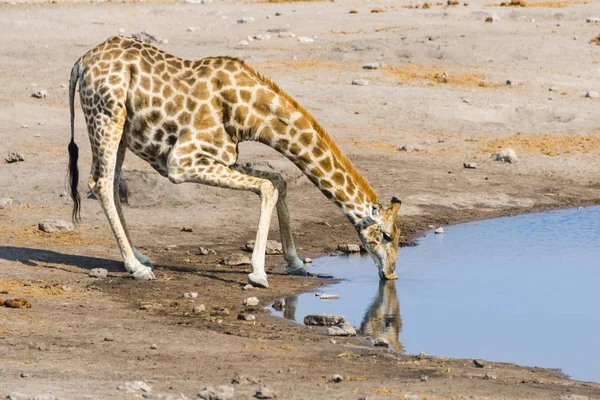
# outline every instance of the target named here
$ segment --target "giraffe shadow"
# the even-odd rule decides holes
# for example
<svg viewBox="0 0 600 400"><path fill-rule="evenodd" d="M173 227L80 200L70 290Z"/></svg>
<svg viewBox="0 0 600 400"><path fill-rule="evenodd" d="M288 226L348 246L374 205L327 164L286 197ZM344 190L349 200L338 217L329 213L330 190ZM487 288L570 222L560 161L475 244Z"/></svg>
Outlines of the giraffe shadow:
<svg viewBox="0 0 600 400"><path fill-rule="evenodd" d="M123 263L118 261L102 258L68 254L56 252L51 250L9 246L0 246L0 259L8 261L18 262L30 266L35 266L50 267L44 263L61 264L67 266L72 266L85 269L104 268L111 272L124 272Z"/></svg>

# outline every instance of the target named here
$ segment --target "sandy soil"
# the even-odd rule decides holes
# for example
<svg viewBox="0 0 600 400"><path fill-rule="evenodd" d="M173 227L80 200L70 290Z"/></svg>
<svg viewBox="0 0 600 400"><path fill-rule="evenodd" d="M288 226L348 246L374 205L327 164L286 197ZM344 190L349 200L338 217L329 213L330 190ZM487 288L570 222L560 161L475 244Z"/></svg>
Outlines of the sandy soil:
<svg viewBox="0 0 600 400"><path fill-rule="evenodd" d="M218 261L254 237L259 205L256 195L190 185L173 186L131 155L125 162L129 204L126 215L137 246L147 252L158 267L156 282L135 282L121 273L122 263L100 206L92 198L83 200L83 223L72 233L50 234L37 231L37 221L50 217L69 219L71 203L65 193L68 133L67 82L72 63L87 50L123 29L128 34L145 30L169 41L158 46L185 59L221 54L241 57L276 81L317 116L385 200L397 193L404 201L400 220L405 244L413 241L430 226L504 215L594 204L600 202L598 99L584 97L588 90L600 91L600 47L589 43L600 27L585 20L598 11L598 1L545 2L529 7L498 7L488 0L450 7L432 2L429 10L414 2L341 0L336 2L171 4L54 4L0 6L0 154L18 150L26 161L12 164L0 163L0 197L11 197L14 203L0 210L0 289L5 297L26 297L34 306L28 310L0 309L0 396L16 391L28 394L51 393L61 398L123 398L142 395L116 390L124 381L143 380L152 386L154 398L181 393L192 399L203 386L229 384L236 372L254 376L261 383L235 386L235 398L250 398L261 384L273 387L280 398L401 398L408 393L428 398L557 398L571 393L600 398L600 385L569 380L556 371L489 362L480 370L471 361L406 355L367 346L364 338L341 339L334 343L320 329L298 326L275 318L259 307L255 323L236 320L244 298L255 294L264 305L275 298L327 283L321 279L289 277L283 273L281 256L268 256L271 289L243 291L248 268L219 266ZM359 241L345 217L286 160L270 149L254 144L242 144L242 160L280 171L289 181L292 222L302 257L332 252L338 244ZM85 178L91 156L81 114L77 107L76 136L82 152L80 167ZM520 161L514 164L492 162L491 154L508 145L517 151ZM279 29L316 38L313 44L277 36ZM88 268L105 267L112 271L105 281L87 277ZM238 41L257 34L271 34L271 39L238 46ZM424 149L418 152L399 152L394 147L416 143ZM195 256L199 245L216 250L216 255ZM360 68L365 62L384 63L377 71ZM205 303L208 312L193 315L192 306ZM333 373L345 376L344 383L327 383ZM32 91L47 89L46 99L31 98ZM369 86L351 86L352 79L369 79ZM197 300L181 299L188 290L200 293ZM223 306L231 310L228 316L210 315ZM477 161L478 169L463 169L463 161ZM239 17L254 17L255 22L236 24ZM277 239L277 224L274 218L271 237Z"/></svg>

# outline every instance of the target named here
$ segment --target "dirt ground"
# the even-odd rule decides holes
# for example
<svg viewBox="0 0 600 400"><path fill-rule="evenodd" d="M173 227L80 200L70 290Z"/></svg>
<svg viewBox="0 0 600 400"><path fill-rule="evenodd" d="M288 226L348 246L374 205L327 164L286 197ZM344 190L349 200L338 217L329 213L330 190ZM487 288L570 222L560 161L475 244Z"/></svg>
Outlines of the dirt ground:
<svg viewBox="0 0 600 400"><path fill-rule="evenodd" d="M545 2L521 7L500 7L491 0L477 0L455 6L432 2L428 8L417 2L338 0L334 2L215 2L208 4L164 3L1 4L0 14L0 155L18 151L26 161L0 164L0 198L11 197L13 202L0 211L0 297L27 297L33 308L22 310L0 308L0 395L50 393L62 399L140 397L142 392L127 393L117 387L127 381L142 380L152 387L152 398L194 397L205 386L232 385L237 399L251 398L260 385L272 386L280 399L396 399L411 395L431 398L558 399L569 394L600 398L600 385L567 379L556 371L487 361L483 370L468 360L402 354L369 346L364 337L330 340L321 328L305 327L272 317L262 306L254 310L256 321L237 321L245 297L257 296L263 305L285 295L327 284L328 280L285 276L281 256L267 256L271 289L243 290L249 268L220 266L219 259L241 248L255 233L260 202L253 194L189 185L172 185L130 154L125 162L129 206L124 209L137 247L149 254L156 267L157 281L137 282L124 275L117 248L99 204L91 197L83 200L83 221L74 232L51 234L38 231L36 223L45 218L69 219L71 203L65 192L69 116L66 84L73 61L109 36L146 31L169 41L157 46L184 59L218 55L239 56L274 80L315 115L371 183L383 203L396 194L404 200L400 221L404 243L411 244L429 227L491 217L600 203L600 129L598 123L600 99L584 97L589 90L600 91L600 47L588 41L600 34L600 25L585 21L598 15L598 1ZM288 161L271 149L255 144L242 144L240 161L279 171L288 179L292 222L301 257L332 253L339 243L358 243L357 234L342 214ZM80 107L76 109L76 138L81 150L81 192L85 194L90 152ZM508 145L517 151L518 163L493 162L491 154ZM88 277L89 268L104 267L111 272L105 281ZM256 377L258 384L230 385L237 373ZM296 38L279 37L280 30L316 39L302 44ZM257 34L271 35L271 39L237 43ZM215 255L196 255L199 245L216 250ZM397 151L396 147L417 144L423 151ZM384 64L374 71L360 68L370 61ZM47 99L31 98L32 91L48 90ZM198 299L182 299L183 292L198 291ZM342 383L328 383L333 373L345 377ZM207 312L193 314L192 307L204 303ZM463 169L464 161L477 162L477 169ZM275 217L270 238L279 239ZM369 80L366 86L351 85L353 79ZM241 17L254 17L254 21L238 25ZM397 268L402 269L401 251Z"/></svg>

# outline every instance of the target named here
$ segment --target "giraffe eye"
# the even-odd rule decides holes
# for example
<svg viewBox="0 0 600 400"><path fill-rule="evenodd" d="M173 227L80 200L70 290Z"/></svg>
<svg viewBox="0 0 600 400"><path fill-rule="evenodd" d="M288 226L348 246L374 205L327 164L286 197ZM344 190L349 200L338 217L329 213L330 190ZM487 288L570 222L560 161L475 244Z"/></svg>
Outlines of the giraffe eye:
<svg viewBox="0 0 600 400"><path fill-rule="evenodd" d="M391 235L386 232L382 231L382 236L384 241L389 242L393 241L392 240L392 239Z"/></svg>

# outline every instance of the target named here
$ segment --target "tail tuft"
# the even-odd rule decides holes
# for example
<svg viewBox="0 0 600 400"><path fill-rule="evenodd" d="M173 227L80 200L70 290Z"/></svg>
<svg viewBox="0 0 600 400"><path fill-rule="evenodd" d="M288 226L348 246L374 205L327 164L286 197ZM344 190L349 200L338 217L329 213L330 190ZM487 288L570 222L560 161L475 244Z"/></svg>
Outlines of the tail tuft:
<svg viewBox="0 0 600 400"><path fill-rule="evenodd" d="M80 219L80 212L81 200L80 195L78 191L78 187L79 175L77 163L78 163L79 151L77 146L74 141L71 141L68 147L69 159L69 171L68 173L69 177L70 191L71 197L74 203L72 213L72 219L74 223L79 223Z"/></svg>

